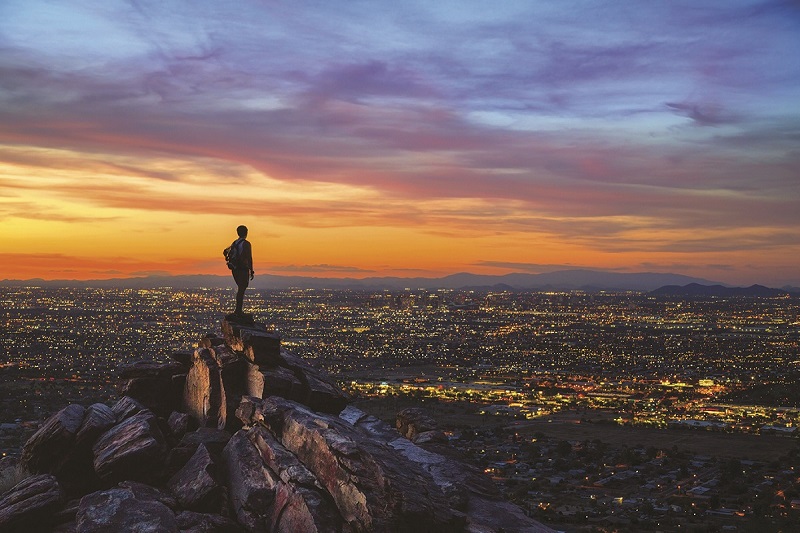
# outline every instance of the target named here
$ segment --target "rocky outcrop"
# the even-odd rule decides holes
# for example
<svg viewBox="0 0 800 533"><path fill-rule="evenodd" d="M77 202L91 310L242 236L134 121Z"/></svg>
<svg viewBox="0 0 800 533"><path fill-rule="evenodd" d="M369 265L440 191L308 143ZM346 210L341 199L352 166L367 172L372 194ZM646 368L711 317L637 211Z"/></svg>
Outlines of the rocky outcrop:
<svg viewBox="0 0 800 533"><path fill-rule="evenodd" d="M285 367L275 367L261 370L264 380L264 388L271 393L270 395L280 396L298 401L301 401L304 396L304 389L301 380L297 377L293 371Z"/></svg>
<svg viewBox="0 0 800 533"><path fill-rule="evenodd" d="M234 414L241 395L263 397L275 395L299 401L315 409L336 414L346 406L348 397L329 376L311 366L302 359L281 348L279 336L266 330L263 325L246 319L243 324L228 316L222 323L223 337L205 336L194 353L186 378L183 400L185 409L201 426L225 428L233 432L239 428L239 423Z"/></svg>
<svg viewBox="0 0 800 533"><path fill-rule="evenodd" d="M44 424L26 443L23 448L20 460L22 467L33 473L57 473L69 457L62 452L71 448L83 421L85 410L83 406L72 404L62 409L47 420Z"/></svg>
<svg viewBox="0 0 800 533"><path fill-rule="evenodd" d="M396 429L405 437L415 443L430 442L445 442L447 439L444 433L439 429L436 421L424 410L420 408L407 408L396 414Z"/></svg>
<svg viewBox="0 0 800 533"><path fill-rule="evenodd" d="M229 345L232 349L243 353L251 363L261 366L273 367L282 365L281 354L281 340L279 335L269 332L262 325L249 320L242 321L229 316L222 322L222 331L225 343Z"/></svg>
<svg viewBox="0 0 800 533"><path fill-rule="evenodd" d="M178 533L177 521L173 510L166 504L170 501L154 490L137 490L135 485L121 485L116 488L92 493L82 497L76 514L76 528L79 533L96 533L146 531L156 533Z"/></svg>
<svg viewBox="0 0 800 533"><path fill-rule="evenodd" d="M201 443L192 457L167 483L167 487L175 497L178 503L182 508L193 511L221 512L221 497L222 487L218 480L217 465L211 457L206 447Z"/></svg>
<svg viewBox="0 0 800 533"><path fill-rule="evenodd" d="M181 409L181 396L172 384L177 376L187 373L185 367L178 362L166 364L153 362L138 361L126 366L121 373L120 395L135 398L146 407L160 416L168 416L170 412Z"/></svg>
<svg viewBox="0 0 800 533"><path fill-rule="evenodd" d="M20 463L34 474L0 497L0 530L58 532L144 531L165 532L437 532L546 532L551 530L525 517L520 509L500 499L489 478L456 458L434 420L422 411L407 410L399 415L395 427L347 405L348 397L328 375L280 347L280 339L255 322L235 323L230 316L223 321L223 335L204 335L193 352L162 365L138 364L122 372L124 395L114 405L68 406L49 418L25 445Z"/></svg>
<svg viewBox="0 0 800 533"><path fill-rule="evenodd" d="M166 447L165 439L154 414L148 410L143 410L119 423L100 436L92 449L94 470L100 478L107 481L136 480L145 482L158 480L161 474Z"/></svg>
<svg viewBox="0 0 800 533"><path fill-rule="evenodd" d="M178 442L170 451L167 456L166 463L166 473L172 475L185 465L196 452L199 446L204 446L209 452L212 458L218 458L231 437L229 432L215 428L199 428L195 431L184 433Z"/></svg>
<svg viewBox="0 0 800 533"><path fill-rule="evenodd" d="M184 390L183 403L188 413L201 427L224 427L227 419L227 414L225 410L225 396L222 382L220 365L212 348L198 348L194 353L191 368L187 376L186 385Z"/></svg>
<svg viewBox="0 0 800 533"><path fill-rule="evenodd" d="M385 445L360 433L337 417L312 411L297 403L277 397L268 397L254 410L283 446L294 454L319 480L334 500L343 518L354 531L458 531L463 529L463 520L447 506L443 494L419 468L392 451Z"/></svg>
<svg viewBox="0 0 800 533"><path fill-rule="evenodd" d="M23 532L43 530L53 523L52 515L60 508L64 501L65 494L55 476L48 474L40 474L25 479L10 489L0 500L0 531L9 532Z"/></svg>
<svg viewBox="0 0 800 533"><path fill-rule="evenodd" d="M274 531L289 532L300 531L312 533L337 532L343 531L341 518L338 511L315 477L263 427L254 427L249 430L241 430L233 436L223 452L230 491L231 508L238 521L250 531Z"/></svg>
<svg viewBox="0 0 800 533"><path fill-rule="evenodd" d="M122 396L111 408L115 418L115 422L118 423L146 409L139 401L129 396Z"/></svg>
<svg viewBox="0 0 800 533"><path fill-rule="evenodd" d="M465 513L468 531L535 533L547 533L553 530L527 517L519 507L504 501L492 481L476 468L466 464L452 453L452 449L437 440L432 441L418 438L416 443L399 435L395 428L375 417L350 406L341 413L341 418L377 440L385 442L402 456L429 474L434 482L446 496L449 505ZM427 413L418 409L412 412L405 410L398 413L396 426L405 427L410 417L425 421L425 430L416 437L439 429L433 429L435 422Z"/></svg>
<svg viewBox="0 0 800 533"><path fill-rule="evenodd" d="M230 508L235 519L249 531L254 532L262 532L267 530L266 525L274 499L274 493L264 472L261 458L257 450L248 440L244 432L240 431L232 437L223 452L223 458L229 491Z"/></svg>
<svg viewBox="0 0 800 533"><path fill-rule="evenodd" d="M269 522L272 531L305 531L318 533L329 532L337 532L342 530L342 519L334 503L325 491L317 477L292 453L288 450L264 427L256 426L247 432L247 438L259 452L266 476L275 492L272 515Z"/></svg>
<svg viewBox="0 0 800 533"><path fill-rule="evenodd" d="M168 427L172 437L179 439L191 429L196 428L196 424L188 414L175 411L173 411L167 420Z"/></svg>

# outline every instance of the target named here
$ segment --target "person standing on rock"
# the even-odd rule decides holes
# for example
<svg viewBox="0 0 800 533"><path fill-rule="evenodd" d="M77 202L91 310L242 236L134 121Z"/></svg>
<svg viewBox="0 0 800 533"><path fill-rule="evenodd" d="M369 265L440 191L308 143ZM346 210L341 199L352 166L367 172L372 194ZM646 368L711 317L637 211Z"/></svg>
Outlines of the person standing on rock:
<svg viewBox="0 0 800 533"><path fill-rule="evenodd" d="M238 238L232 243L230 248L226 251L225 255L237 286L235 315L240 317L244 315L243 310L243 303L245 291L254 275L251 244L246 238L248 234L248 228L241 224L237 229Z"/></svg>

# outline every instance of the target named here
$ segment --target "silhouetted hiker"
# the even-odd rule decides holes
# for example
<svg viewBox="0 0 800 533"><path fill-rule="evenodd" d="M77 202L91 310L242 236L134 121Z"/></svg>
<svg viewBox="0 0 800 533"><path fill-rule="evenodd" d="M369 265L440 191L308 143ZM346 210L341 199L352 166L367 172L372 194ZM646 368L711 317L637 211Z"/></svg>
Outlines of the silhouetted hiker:
<svg viewBox="0 0 800 533"><path fill-rule="evenodd" d="M236 306L234 315L243 316L243 301L246 288L248 287L249 281L253 279L254 275L251 244L246 239L248 232L248 228L241 224L237 229L238 237L224 253L233 277L237 285Z"/></svg>

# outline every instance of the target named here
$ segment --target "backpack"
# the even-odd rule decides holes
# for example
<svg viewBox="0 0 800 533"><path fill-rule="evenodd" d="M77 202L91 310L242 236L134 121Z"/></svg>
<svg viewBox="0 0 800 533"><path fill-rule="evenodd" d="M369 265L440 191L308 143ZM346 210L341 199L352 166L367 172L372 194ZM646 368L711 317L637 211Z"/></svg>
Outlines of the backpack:
<svg viewBox="0 0 800 533"><path fill-rule="evenodd" d="M241 243L240 239L237 239L228 247L224 249L223 254L227 265L230 270L238 269L241 265Z"/></svg>

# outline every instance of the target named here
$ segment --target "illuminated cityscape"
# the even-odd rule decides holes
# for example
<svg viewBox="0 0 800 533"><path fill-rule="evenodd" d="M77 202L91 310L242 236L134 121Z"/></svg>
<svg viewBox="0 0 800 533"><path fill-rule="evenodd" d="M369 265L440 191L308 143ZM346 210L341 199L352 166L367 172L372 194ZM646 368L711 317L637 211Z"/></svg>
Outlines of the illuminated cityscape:
<svg viewBox="0 0 800 533"><path fill-rule="evenodd" d="M334 291L297 289L282 291L250 291L244 306L269 328L280 333L286 348L331 372L355 397L360 407L389 420L403 406L424 406L435 416L451 444L501 484L507 496L540 520L564 531L715 531L731 527L776 530L800 518L800 389L800 301L796 298L659 298L646 293L530 292L475 290ZM124 364L138 360L168 361L174 351L191 351L204 334L215 331L233 301L231 289L52 289L0 287L0 388L0 450L12 456L41 419L69 402L101 401L113 396L117 374Z"/></svg>

